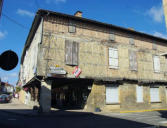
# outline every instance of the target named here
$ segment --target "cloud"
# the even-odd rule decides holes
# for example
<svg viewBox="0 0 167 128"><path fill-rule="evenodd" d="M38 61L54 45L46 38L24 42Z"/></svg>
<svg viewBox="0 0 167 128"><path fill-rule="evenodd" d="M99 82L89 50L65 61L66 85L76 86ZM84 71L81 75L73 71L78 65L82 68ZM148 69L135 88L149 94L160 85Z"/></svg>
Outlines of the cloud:
<svg viewBox="0 0 167 128"><path fill-rule="evenodd" d="M0 39L6 38L4 37L7 35L7 31L0 31Z"/></svg>
<svg viewBox="0 0 167 128"><path fill-rule="evenodd" d="M155 36L167 39L167 35L156 31L152 34Z"/></svg>
<svg viewBox="0 0 167 128"><path fill-rule="evenodd" d="M16 13L22 16L34 17L32 16L36 15L32 12L26 10L20 9L18 9Z"/></svg>
<svg viewBox="0 0 167 128"><path fill-rule="evenodd" d="M55 4L62 3L66 3L66 0L46 0L44 1L48 4L54 3Z"/></svg>
<svg viewBox="0 0 167 128"><path fill-rule="evenodd" d="M0 72L0 77L3 82L8 82L14 85L15 85L18 77L18 73L16 72L7 73L3 72Z"/></svg>
<svg viewBox="0 0 167 128"><path fill-rule="evenodd" d="M1 78L1 79L4 83L4 81L8 81L10 79L8 77L4 76L2 77Z"/></svg>
<svg viewBox="0 0 167 128"><path fill-rule="evenodd" d="M154 21L159 23L163 21L164 15L163 6L153 6L153 7L149 9L146 13L146 15L149 15Z"/></svg>

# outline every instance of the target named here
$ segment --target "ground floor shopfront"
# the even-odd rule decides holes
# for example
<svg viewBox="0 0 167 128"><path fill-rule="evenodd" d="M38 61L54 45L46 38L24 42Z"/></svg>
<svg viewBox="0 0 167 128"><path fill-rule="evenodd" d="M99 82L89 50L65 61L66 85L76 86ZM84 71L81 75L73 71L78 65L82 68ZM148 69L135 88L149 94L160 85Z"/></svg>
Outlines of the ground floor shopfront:
<svg viewBox="0 0 167 128"><path fill-rule="evenodd" d="M25 104L29 104L33 102L37 103L38 102L41 107L45 110L49 111L51 107L62 109L83 109L89 111L94 111L98 108L102 111L127 111L142 110L159 109L163 109L167 108L167 91L166 84L158 83L148 83L140 84L136 81L117 81L111 82L113 81L107 82L97 81L89 79L72 79L58 78L44 81L37 84L41 84L35 87L35 95L32 88L36 85L27 86L25 92Z"/></svg>

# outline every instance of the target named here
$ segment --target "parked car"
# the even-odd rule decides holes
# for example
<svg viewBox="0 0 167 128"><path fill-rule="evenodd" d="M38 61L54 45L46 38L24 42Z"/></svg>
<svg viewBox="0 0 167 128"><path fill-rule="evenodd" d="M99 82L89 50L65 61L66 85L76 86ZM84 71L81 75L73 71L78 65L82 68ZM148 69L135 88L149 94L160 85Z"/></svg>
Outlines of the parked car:
<svg viewBox="0 0 167 128"><path fill-rule="evenodd" d="M0 103L7 103L11 102L11 97L9 95L5 94L1 94L0 97Z"/></svg>

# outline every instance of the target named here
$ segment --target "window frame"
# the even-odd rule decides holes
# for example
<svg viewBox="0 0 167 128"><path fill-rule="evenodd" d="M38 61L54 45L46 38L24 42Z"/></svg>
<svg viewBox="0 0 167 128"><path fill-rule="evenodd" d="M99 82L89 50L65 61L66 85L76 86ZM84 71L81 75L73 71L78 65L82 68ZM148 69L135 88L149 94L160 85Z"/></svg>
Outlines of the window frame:
<svg viewBox="0 0 167 128"><path fill-rule="evenodd" d="M119 67L119 59L118 48L113 47L109 47L108 50L108 64L110 69L118 69ZM117 52L117 57L113 57L113 55L111 58L110 54L111 56L110 51L110 50L114 50L111 52L116 52L115 51ZM117 60L113 63L117 63L116 67L112 62L112 60ZM115 54L116 53L114 53L114 54Z"/></svg>
<svg viewBox="0 0 167 128"><path fill-rule="evenodd" d="M150 102L152 103L156 103L161 102L160 95L160 91L159 87L150 87ZM156 95L154 94L155 95L152 94L151 93L151 89L156 89L154 88L158 89L157 93L159 94L157 96L159 97L157 99L159 100L152 100L152 95L154 96L154 99Z"/></svg>
<svg viewBox="0 0 167 128"><path fill-rule="evenodd" d="M156 55L153 55L153 67L154 73L160 73L161 69L160 56ZM156 62L155 61L155 57L157 57L159 62L158 61L159 65L159 67L156 67L160 69L158 70L154 68L156 68L155 64ZM158 65L158 64L157 64L157 65Z"/></svg>
<svg viewBox="0 0 167 128"><path fill-rule="evenodd" d="M136 85L138 86L136 86L136 102L139 103L143 103L144 101L144 97L143 92L144 94L143 86ZM138 100L140 99L140 96L138 96L138 91L137 90L140 88L142 88L142 101Z"/></svg>
<svg viewBox="0 0 167 128"><path fill-rule="evenodd" d="M110 85L108 83L105 87L105 103L106 105L115 104L120 104L120 98L119 85L112 85L114 84ZM108 96L107 98L107 93L108 95L107 91L108 93L107 88L116 88L117 90L116 94L117 92L117 101L114 101L114 100L110 102L109 103L107 99L110 97ZM110 96L111 96L111 95L110 94Z"/></svg>

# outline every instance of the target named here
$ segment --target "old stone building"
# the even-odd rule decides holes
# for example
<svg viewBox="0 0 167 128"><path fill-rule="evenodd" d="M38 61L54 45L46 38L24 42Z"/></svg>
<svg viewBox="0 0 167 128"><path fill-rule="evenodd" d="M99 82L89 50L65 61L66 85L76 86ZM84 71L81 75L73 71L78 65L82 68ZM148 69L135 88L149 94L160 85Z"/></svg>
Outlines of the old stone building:
<svg viewBox="0 0 167 128"><path fill-rule="evenodd" d="M82 12L78 11L74 16L45 10L39 10L35 17L24 48L21 60L21 66L19 78L19 83L21 83L24 89L22 98L25 104L37 105L39 104L44 112L48 112L50 110L51 106L59 108L81 108L89 111L93 111L97 108L99 108L103 111L123 111L134 110L163 109L167 107L167 61L165 57L167 50L167 40L162 38L157 37L136 31L132 29L128 29L88 19L82 17Z"/></svg>

